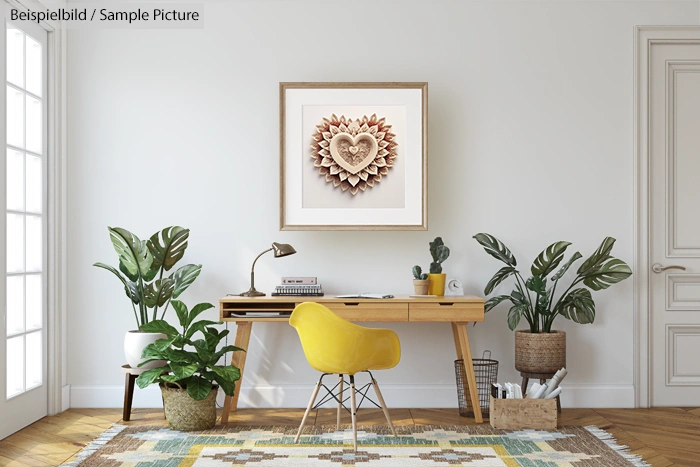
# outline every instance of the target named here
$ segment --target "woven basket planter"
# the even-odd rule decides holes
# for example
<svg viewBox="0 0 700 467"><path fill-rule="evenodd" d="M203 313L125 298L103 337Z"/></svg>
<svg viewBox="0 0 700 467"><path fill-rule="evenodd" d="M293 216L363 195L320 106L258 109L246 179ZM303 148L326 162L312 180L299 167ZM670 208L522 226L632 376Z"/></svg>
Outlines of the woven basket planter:
<svg viewBox="0 0 700 467"><path fill-rule="evenodd" d="M521 372L545 374L550 373L554 373L566 365L566 333L563 331L553 331L550 333L533 333L521 330L515 332L515 369Z"/></svg>
<svg viewBox="0 0 700 467"><path fill-rule="evenodd" d="M161 385L165 414L167 420L170 427L175 430L186 431L212 429L216 423L216 397L219 386L215 386L206 398L200 401L195 400L191 398L185 389L172 388Z"/></svg>

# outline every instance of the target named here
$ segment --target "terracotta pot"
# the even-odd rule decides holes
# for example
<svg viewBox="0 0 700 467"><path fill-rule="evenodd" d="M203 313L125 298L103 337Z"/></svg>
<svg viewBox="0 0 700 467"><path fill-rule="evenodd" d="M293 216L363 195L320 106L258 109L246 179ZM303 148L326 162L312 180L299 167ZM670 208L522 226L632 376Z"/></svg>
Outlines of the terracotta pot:
<svg viewBox="0 0 700 467"><path fill-rule="evenodd" d="M124 343L124 350L127 363L133 368L137 368L139 364L145 360L141 358L142 352L145 347L159 339L163 339L167 337L165 334L159 333L147 333L136 330L126 332ZM140 368L149 369L161 367L166 365L168 361L162 360L159 360L148 363Z"/></svg>
<svg viewBox="0 0 700 467"><path fill-rule="evenodd" d="M566 366L566 335L564 331L553 331L550 333L534 333L524 330L515 331L515 369L521 372L546 374L553 373Z"/></svg>
<svg viewBox="0 0 700 467"><path fill-rule="evenodd" d="M413 281L414 289L414 293L417 295L424 295L428 294L429 284L430 281L428 279L422 280L418 280L414 279Z"/></svg>
<svg viewBox="0 0 700 467"><path fill-rule="evenodd" d="M440 296L444 296L445 285L446 281L446 273L442 273L440 274L428 274L429 285L428 294Z"/></svg>
<svg viewBox="0 0 700 467"><path fill-rule="evenodd" d="M183 431L204 430L213 428L216 423L216 397L218 390L218 386L214 386L207 397L200 401L193 399L188 393L186 389L166 387L161 384L165 415L171 429Z"/></svg>

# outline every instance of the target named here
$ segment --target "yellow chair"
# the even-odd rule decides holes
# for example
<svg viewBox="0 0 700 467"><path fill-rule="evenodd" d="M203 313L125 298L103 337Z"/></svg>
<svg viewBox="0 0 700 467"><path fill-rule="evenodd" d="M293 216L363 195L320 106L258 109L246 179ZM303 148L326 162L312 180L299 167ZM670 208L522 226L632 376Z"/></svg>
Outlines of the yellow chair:
<svg viewBox="0 0 700 467"><path fill-rule="evenodd" d="M353 430L354 449L357 450L356 410L356 393L361 395L360 406L365 398L382 409L394 436L396 433L377 383L370 371L394 368L399 363L400 357L400 344L397 334L393 331L386 329L365 328L344 320L319 303L306 302L297 306L291 315L289 322L298 332L306 358L312 367L323 374L315 386L295 440L297 444L308 415L311 410L332 399L338 401L337 418L337 428L340 428L341 408L347 409L343 404L347 399L343 398L343 375L349 375L351 407L350 411ZM358 390L355 386L355 375L359 372L368 372L372 381ZM323 378L332 374L339 375L338 383L330 390L323 382ZM381 405L369 399L366 395L371 384ZM321 387L325 388L328 393L315 407L314 403ZM338 394L333 393L338 388Z"/></svg>

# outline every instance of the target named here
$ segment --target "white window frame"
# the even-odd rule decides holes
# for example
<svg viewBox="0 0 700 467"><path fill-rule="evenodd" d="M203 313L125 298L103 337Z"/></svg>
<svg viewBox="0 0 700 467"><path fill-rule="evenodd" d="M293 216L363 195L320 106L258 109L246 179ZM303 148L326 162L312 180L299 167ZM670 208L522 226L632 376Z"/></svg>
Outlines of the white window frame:
<svg viewBox="0 0 700 467"><path fill-rule="evenodd" d="M70 405L66 371L66 315L66 264L64 256L66 249L66 187L65 156L66 152L65 99L66 94L65 63L66 42L65 29L60 22L46 21L39 24L47 33L47 94L45 98L47 105L47 146L46 161L47 183L46 190L47 256L45 272L47 283L47 320L45 327L47 338L46 354L47 368L48 415L54 415L68 409ZM45 4L40 0L1 0L8 4L9 8L16 8L21 10L42 11L55 7L55 3Z"/></svg>

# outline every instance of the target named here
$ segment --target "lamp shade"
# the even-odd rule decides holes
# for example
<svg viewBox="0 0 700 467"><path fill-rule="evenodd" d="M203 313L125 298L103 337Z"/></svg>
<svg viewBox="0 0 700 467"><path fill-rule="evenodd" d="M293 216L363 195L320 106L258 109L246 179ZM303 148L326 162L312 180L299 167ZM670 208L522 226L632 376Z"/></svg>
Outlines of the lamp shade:
<svg viewBox="0 0 700 467"><path fill-rule="evenodd" d="M289 244L284 244L273 242L272 245L273 252L275 258L291 255L296 253L296 250Z"/></svg>

